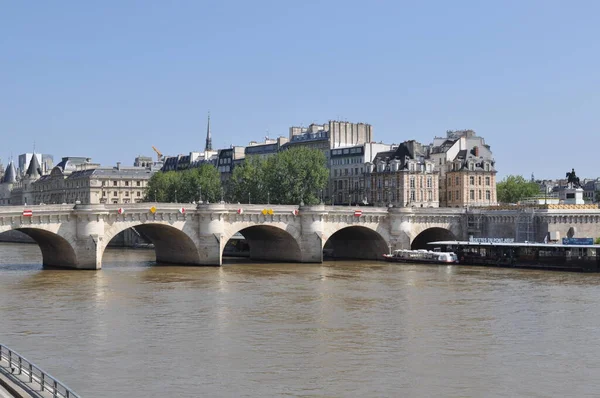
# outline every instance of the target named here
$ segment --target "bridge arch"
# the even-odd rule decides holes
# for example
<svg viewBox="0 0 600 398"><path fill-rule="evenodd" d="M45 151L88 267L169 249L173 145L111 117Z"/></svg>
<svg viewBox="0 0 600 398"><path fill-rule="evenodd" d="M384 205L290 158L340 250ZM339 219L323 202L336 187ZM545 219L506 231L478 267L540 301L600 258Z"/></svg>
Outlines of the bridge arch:
<svg viewBox="0 0 600 398"><path fill-rule="evenodd" d="M453 232L448 229L440 227L431 227L426 229L421 232L412 240L411 245L411 249L431 249L428 245L429 242L440 241L455 240L457 239Z"/></svg>
<svg viewBox="0 0 600 398"><path fill-rule="evenodd" d="M111 240L123 231L133 228L136 233L143 237L148 239L154 246L157 263L184 265L200 265L201 261L200 254L198 250L197 239L197 235L193 228L181 221L176 223L162 222L156 222L152 221L148 222L133 221L131 222L121 222L115 223L107 229L104 235L99 253L102 257Z"/></svg>
<svg viewBox="0 0 600 398"><path fill-rule="evenodd" d="M11 231L18 231L28 236L39 246L42 256L42 263L44 267L69 268L78 268L77 255L73 246L74 239L70 234L60 231L54 231L36 226L37 227L23 227L0 230L0 233Z"/></svg>
<svg viewBox="0 0 600 398"><path fill-rule="evenodd" d="M389 238L384 230L378 228L376 229L360 225L353 225L344 227L323 235L323 253L325 258L344 259L383 260L383 253L388 253L389 249L388 244Z"/></svg>
<svg viewBox="0 0 600 398"><path fill-rule="evenodd" d="M224 250L226 244L235 234L240 233L247 241L249 248L249 256L251 260L277 261L284 262L302 262L302 252L300 246L300 234L294 225L288 225L284 227L277 224L264 224L252 225L248 223L243 223L231 229L224 236L222 250Z"/></svg>

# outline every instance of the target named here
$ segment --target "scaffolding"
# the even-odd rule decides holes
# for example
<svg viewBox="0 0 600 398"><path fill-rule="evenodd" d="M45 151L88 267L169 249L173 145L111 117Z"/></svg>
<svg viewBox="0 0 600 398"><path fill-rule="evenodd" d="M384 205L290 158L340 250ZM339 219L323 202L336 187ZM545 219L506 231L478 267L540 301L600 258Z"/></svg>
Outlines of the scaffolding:
<svg viewBox="0 0 600 398"><path fill-rule="evenodd" d="M480 236L481 232L482 232L483 216L482 212L478 210L472 211L474 210L467 209L467 225L468 235Z"/></svg>
<svg viewBox="0 0 600 398"><path fill-rule="evenodd" d="M535 225L534 221L535 215L535 208L523 208L519 213L516 218L516 227L515 242L535 242Z"/></svg>

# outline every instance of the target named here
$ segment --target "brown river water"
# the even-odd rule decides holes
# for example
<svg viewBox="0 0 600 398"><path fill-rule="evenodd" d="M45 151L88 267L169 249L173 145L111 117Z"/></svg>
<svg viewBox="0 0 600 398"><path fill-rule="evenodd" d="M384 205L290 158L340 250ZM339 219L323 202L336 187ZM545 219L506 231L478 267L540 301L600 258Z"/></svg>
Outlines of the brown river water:
<svg viewBox="0 0 600 398"><path fill-rule="evenodd" d="M0 244L0 340L75 390L82 397L480 397L579 397L600 395L600 275L524 270L354 262L330 262L322 264L263 264L234 262L218 267L166 267L153 265L153 251L108 249L101 271L42 270L40 250L34 245Z"/></svg>

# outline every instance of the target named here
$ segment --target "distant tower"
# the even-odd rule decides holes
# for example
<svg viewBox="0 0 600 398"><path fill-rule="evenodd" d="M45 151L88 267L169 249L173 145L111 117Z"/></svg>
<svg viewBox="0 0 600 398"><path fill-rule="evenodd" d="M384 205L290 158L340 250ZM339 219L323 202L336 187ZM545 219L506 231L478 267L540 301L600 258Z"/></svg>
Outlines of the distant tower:
<svg viewBox="0 0 600 398"><path fill-rule="evenodd" d="M205 151L212 151L212 142L210 124L210 111L208 114L207 133L206 140Z"/></svg>

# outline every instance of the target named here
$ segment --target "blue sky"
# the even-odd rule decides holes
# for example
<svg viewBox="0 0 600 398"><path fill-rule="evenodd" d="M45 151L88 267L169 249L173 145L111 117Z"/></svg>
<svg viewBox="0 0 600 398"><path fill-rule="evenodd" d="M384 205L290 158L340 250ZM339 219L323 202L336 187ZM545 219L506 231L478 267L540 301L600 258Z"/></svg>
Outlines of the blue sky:
<svg viewBox="0 0 600 398"><path fill-rule="evenodd" d="M513 173L540 178L560 178L573 167L580 177L600 177L597 165L600 117L600 23L600 1L434 1L412 2L390 1L114 1L96 2L72 1L32 3L0 0L0 156L5 164L9 156L31 151L34 141L37 151L62 156L89 156L101 164L131 163L137 154L153 155L152 144L168 155L204 149L207 111L211 111L213 146L245 145L251 140L288 134L288 127L338 119L373 124L375 140L390 143L413 139L426 143L450 129L471 128L486 139L496 158L499 178Z"/></svg>

